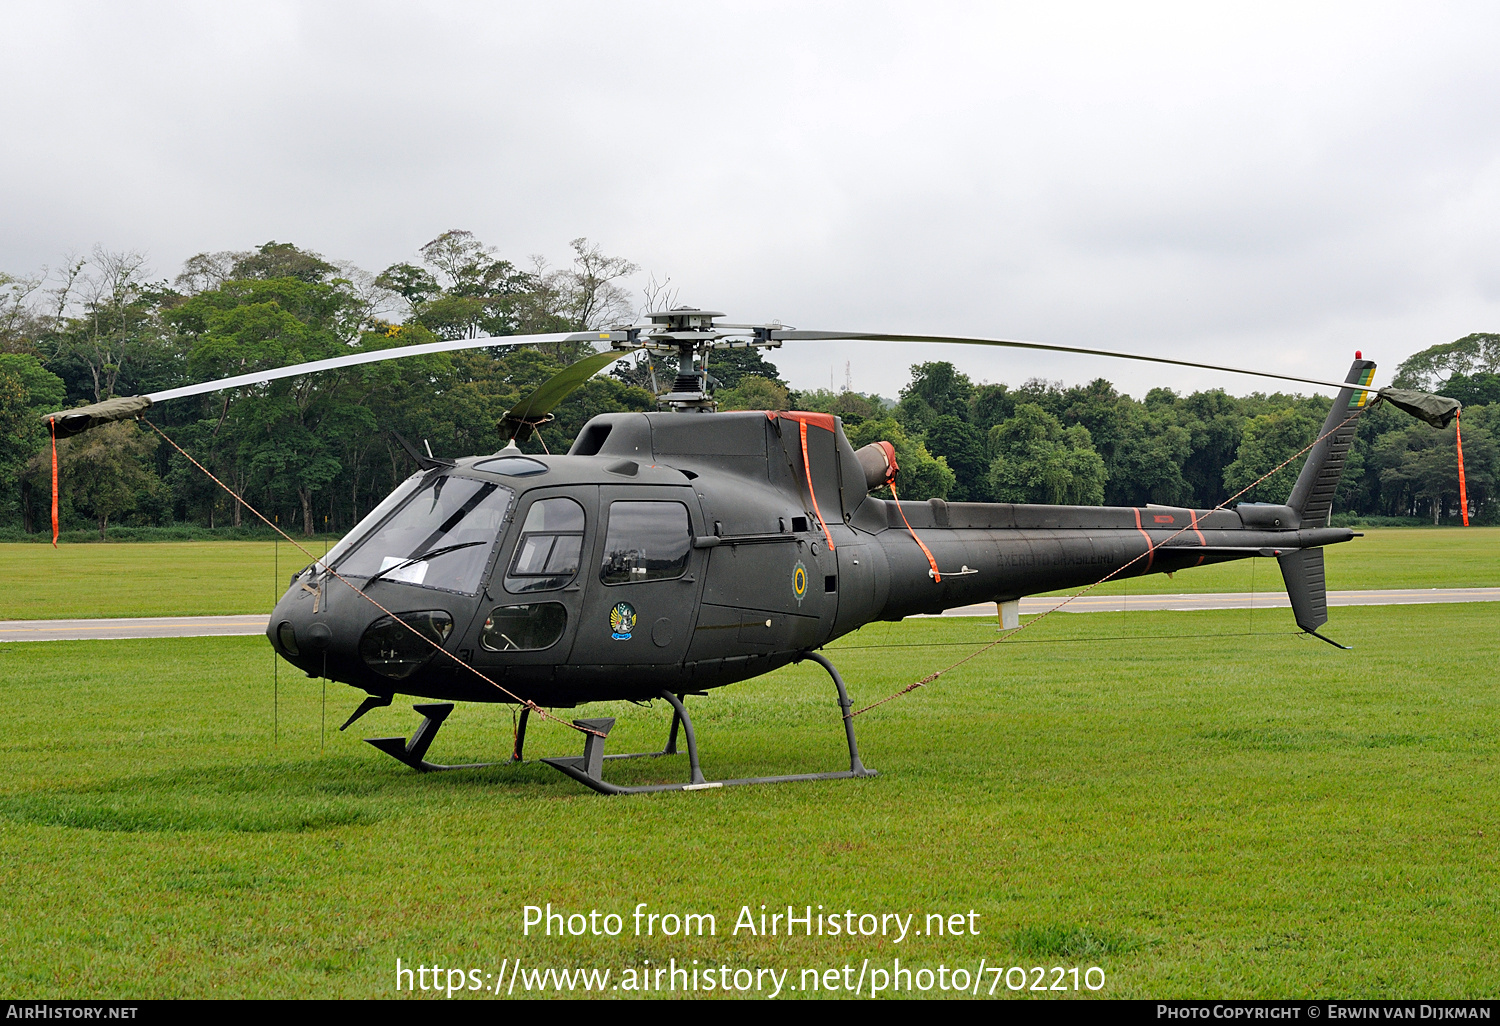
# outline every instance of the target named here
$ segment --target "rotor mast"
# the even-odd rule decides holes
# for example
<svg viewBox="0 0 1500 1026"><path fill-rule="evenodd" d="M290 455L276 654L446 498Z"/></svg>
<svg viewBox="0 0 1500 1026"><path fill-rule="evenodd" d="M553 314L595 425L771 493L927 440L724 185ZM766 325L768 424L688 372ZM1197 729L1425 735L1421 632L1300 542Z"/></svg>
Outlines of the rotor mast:
<svg viewBox="0 0 1500 1026"><path fill-rule="evenodd" d="M612 340L612 346L617 349L644 348L647 352L675 355L677 370L671 390L658 397L659 406L681 412L712 412L718 407L713 394L714 380L708 372L708 353L715 349L780 347L781 340L772 338L772 333L783 328L779 322L761 325L715 324L713 319L726 316L721 312L683 306L668 310L648 313L651 327L629 339Z"/></svg>

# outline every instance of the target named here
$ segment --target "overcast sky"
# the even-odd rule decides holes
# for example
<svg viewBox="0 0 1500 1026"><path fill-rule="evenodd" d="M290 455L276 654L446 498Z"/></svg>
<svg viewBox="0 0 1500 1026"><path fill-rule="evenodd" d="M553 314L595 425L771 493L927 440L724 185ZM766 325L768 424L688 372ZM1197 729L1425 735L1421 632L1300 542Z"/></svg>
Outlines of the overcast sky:
<svg viewBox="0 0 1500 1026"><path fill-rule="evenodd" d="M94 246L145 251L157 277L172 277L192 253L284 240L378 272L448 228L468 228L518 264L539 253L561 263L578 235L634 262L680 289L681 301L796 327L988 335L1140 351L1341 378L1356 347L1391 371L1409 353L1475 331L1500 330L1500 60L1500 6L1230 5L535 3L526 5L257 3L0 3L4 157L0 162L0 270L27 274ZM1248 391L1267 382L1089 359L943 347L807 344L772 357L798 388L841 383L849 359L855 389L895 395L917 359L951 359L978 381L1110 378L1137 396L1155 384Z"/></svg>

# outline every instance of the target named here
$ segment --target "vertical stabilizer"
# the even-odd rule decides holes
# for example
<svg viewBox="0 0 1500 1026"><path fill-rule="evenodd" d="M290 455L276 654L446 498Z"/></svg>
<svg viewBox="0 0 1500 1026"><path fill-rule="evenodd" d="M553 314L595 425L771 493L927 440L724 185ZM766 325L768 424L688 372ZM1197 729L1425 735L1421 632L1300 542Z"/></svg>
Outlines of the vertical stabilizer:
<svg viewBox="0 0 1500 1026"><path fill-rule="evenodd" d="M1327 526L1332 503L1356 428L1358 417L1375 397L1375 391L1351 385L1338 393L1319 436L1322 440L1312 449L1286 503L1299 513L1301 526L1305 528ZM1356 358L1345 380L1360 386L1368 386L1374 378L1375 362ZM1319 579L1321 583L1321 556L1319 556Z"/></svg>
<svg viewBox="0 0 1500 1026"><path fill-rule="evenodd" d="M1277 557L1297 624L1303 630L1314 634L1328 619L1325 580L1324 554L1322 548L1309 548L1286 552Z"/></svg>

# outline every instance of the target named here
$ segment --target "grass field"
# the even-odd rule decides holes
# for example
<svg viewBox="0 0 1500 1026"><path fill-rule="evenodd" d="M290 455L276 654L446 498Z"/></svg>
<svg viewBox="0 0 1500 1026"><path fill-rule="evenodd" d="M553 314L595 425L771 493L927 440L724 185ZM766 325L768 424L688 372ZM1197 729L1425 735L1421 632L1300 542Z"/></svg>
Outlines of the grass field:
<svg viewBox="0 0 1500 1026"><path fill-rule="evenodd" d="M254 542L173 542L47 546L0 542L0 577L8 586L0 597L0 619L23 619L230 614L268 611L284 589L291 573L309 561L290 545ZM1391 528L1367 530L1365 538L1327 549L1328 585L1333 590L1500 586L1500 528L1441 529ZM1184 571L1171 578L1160 575L1102 585L1096 594L1267 591L1282 591L1279 569L1267 558ZM320 540L308 547L319 556L330 541Z"/></svg>
<svg viewBox="0 0 1500 1026"><path fill-rule="evenodd" d="M8 728L0 752L0 929L9 940L0 989L12 997L241 996L383 997L394 994L396 962L497 971L507 957L538 968L659 966L669 961L787 970L794 988L803 968L968 966L1101 967L1105 996L1274 996L1493 997L1500 977L1500 692L1500 607L1481 605L1336 609L1330 631L1356 648L1347 653L1287 632L1286 617L1238 612L1102 614L1051 619L930 686L858 719L861 749L876 779L603 799L537 764L418 776L358 740L410 731L418 719L404 704L374 713L347 734L335 733L355 695L332 685L323 740L320 682L282 672L278 744L272 745L271 656L259 637L6 645L0 653ZM840 768L841 733L826 676L806 664L692 702L710 777ZM988 621L965 619L873 625L830 648L859 702L876 699L996 636ZM977 911L978 937L760 938L730 933L740 908L766 905L925 915ZM431 757L454 762L502 754L510 746L509 711L462 706L439 736ZM522 905L625 914L622 937L522 937ZM629 914L642 901L654 912L714 912L715 938L632 937ZM659 706L582 709L622 717L611 750L659 748L668 717ZM608 764L607 775L623 783L680 778L685 758ZM574 754L578 735L553 724L533 727L530 754Z"/></svg>
<svg viewBox="0 0 1500 1026"><path fill-rule="evenodd" d="M0 543L0 579L8 584L0 600L0 619L88 618L92 617L215 615L269 611L285 590L291 574L311 561L288 543L216 541L61 545L57 548L25 543ZM321 539L305 547L320 557L333 543Z"/></svg>

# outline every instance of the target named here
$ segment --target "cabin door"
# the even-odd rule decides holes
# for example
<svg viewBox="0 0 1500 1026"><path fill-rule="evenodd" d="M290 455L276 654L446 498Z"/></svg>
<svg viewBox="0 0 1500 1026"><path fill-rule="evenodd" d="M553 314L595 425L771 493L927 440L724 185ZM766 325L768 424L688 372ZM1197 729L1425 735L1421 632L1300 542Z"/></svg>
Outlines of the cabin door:
<svg viewBox="0 0 1500 1026"><path fill-rule="evenodd" d="M706 553L693 547L693 539L702 533L702 519L696 495L687 487L607 486L599 489L599 528L601 540L588 574L572 661L581 664L679 664L684 660L694 628Z"/></svg>

